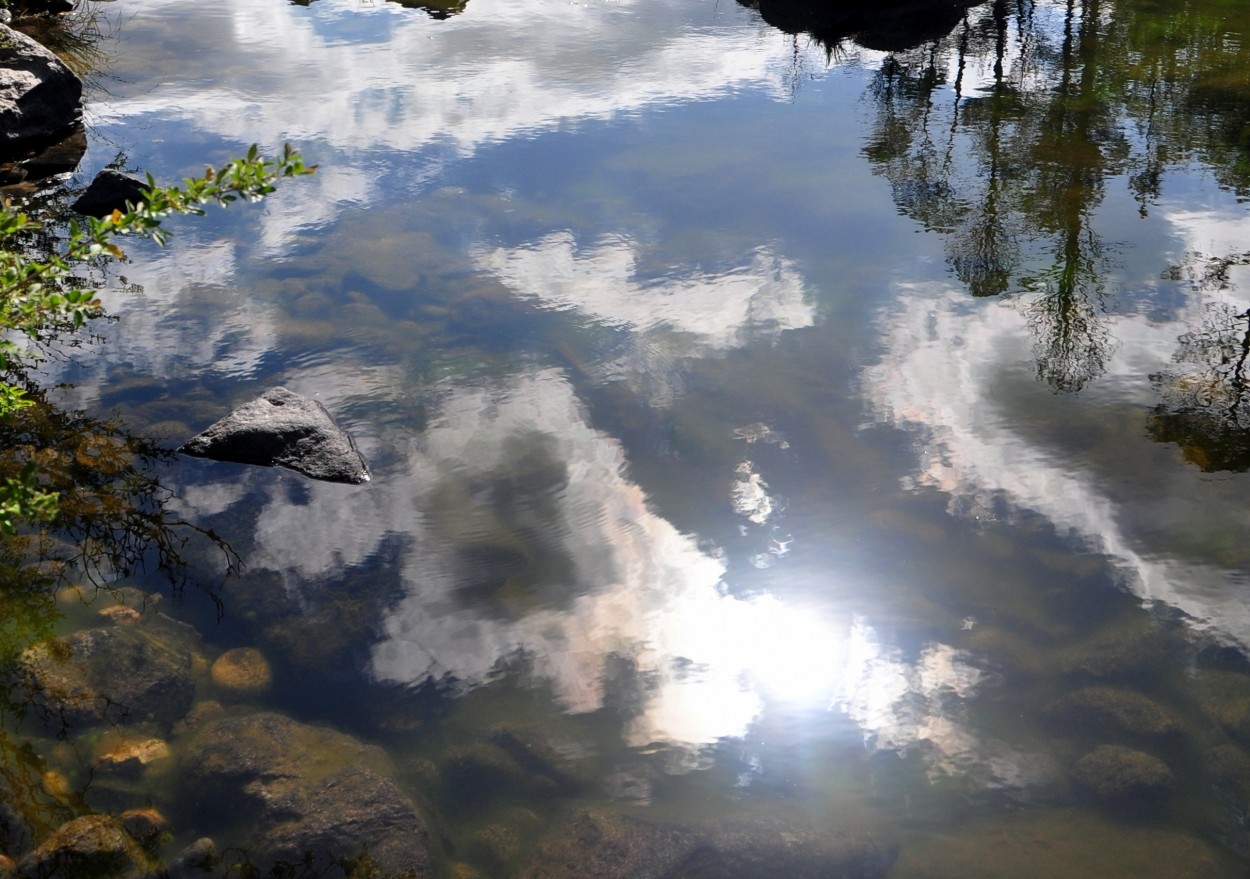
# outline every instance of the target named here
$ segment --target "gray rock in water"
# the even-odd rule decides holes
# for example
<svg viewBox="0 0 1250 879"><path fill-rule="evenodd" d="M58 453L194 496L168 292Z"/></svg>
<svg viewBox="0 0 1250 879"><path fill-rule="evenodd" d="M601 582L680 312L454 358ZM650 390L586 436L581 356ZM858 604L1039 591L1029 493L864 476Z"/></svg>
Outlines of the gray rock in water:
<svg viewBox="0 0 1250 879"><path fill-rule="evenodd" d="M0 156L15 157L26 151L54 141L71 132L82 120L82 82L56 56L29 37L0 23Z"/></svg>
<svg viewBox="0 0 1250 879"><path fill-rule="evenodd" d="M87 188L71 206L73 211L92 216L101 217L111 214L115 209L125 211L127 203L138 205L144 201L144 194L148 186L148 182L112 169L104 169L98 173Z"/></svg>
<svg viewBox="0 0 1250 879"><path fill-rule="evenodd" d="M338 427L322 404L276 386L256 400L242 406L187 442L180 450L185 454L217 460L266 466L282 466L314 479L358 485L369 480L369 473L350 437Z"/></svg>

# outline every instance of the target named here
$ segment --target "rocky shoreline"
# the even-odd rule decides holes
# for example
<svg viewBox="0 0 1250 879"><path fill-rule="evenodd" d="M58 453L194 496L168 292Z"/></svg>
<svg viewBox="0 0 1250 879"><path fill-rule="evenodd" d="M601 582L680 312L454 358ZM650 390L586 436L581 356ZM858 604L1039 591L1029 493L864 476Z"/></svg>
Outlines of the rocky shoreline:
<svg viewBox="0 0 1250 879"><path fill-rule="evenodd" d="M129 588L111 591L87 628L25 649L10 684L50 735L63 741L53 754L73 755L85 765L52 767L50 760L25 791L0 773L0 846L0 876L45 879L91 876L154 879L230 874L245 867L260 876L429 877L445 875L473 879L494 875L635 879L639 877L878 877L886 875L899 850L891 834L867 828L731 813L724 821L661 820L629 806L604 806L591 756L572 754L533 725L499 725L482 739L448 743L437 761L397 763L384 749L326 724L303 722L263 704L274 674L262 652L250 646L215 652L195 629L163 613L160 597ZM493 818L468 837L452 840L433 802L454 790ZM541 801L568 801L562 817L537 834L539 818L524 807L497 808L519 790ZM81 601L77 589L66 589L61 602Z"/></svg>
<svg viewBox="0 0 1250 879"><path fill-rule="evenodd" d="M59 58L22 30L23 23L46 18L50 11L20 9L17 18L8 9L0 20L0 190L8 194L28 193L37 189L40 182L75 169L87 149L83 123L83 86L81 80Z"/></svg>

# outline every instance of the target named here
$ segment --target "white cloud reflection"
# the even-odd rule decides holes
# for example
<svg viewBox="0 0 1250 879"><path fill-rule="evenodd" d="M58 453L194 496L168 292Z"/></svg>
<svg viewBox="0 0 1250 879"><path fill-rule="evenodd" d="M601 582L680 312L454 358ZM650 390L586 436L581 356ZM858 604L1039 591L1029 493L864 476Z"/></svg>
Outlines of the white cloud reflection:
<svg viewBox="0 0 1250 879"><path fill-rule="evenodd" d="M1161 448L1141 433L1130 437L1118 471L1082 462L1029 431L1009 402L1036 387L1031 356L1033 341L1024 307L1015 301L980 301L971 306L963 289L940 290L927 283L923 289L906 290L882 322L883 358L863 374L863 389L881 421L917 433L919 468L904 483L937 488L949 495L952 514L993 518L1002 500L1012 509L1037 513L1049 519L1060 533L1070 533L1111 558L1124 574L1124 583L1146 602L1158 601L1184 612L1199 626L1250 647L1250 598L1237 585L1238 573L1150 549L1160 534L1188 517L1197 522L1206 517L1250 526L1237 482L1207 478ZM1195 295L1173 320L1153 321L1139 315L1108 317L1118 347L1104 374L1082 392L1082 399L1109 408L1127 403L1140 411L1158 402L1149 377L1171 365L1178 337L1197 324L1211 298ZM1199 226L1207 233L1220 224L1210 216Z"/></svg>
<svg viewBox="0 0 1250 879"><path fill-rule="evenodd" d="M364 487L301 482L307 502L298 502L267 471L247 470L227 481L188 487L179 505L190 516L218 513L262 497L249 569L281 571L288 590L308 601L351 568L367 561L398 530L411 538L397 563L405 594L383 613L368 672L379 681L413 684L454 678L465 689L485 684L523 655L528 675L549 686L565 711L594 712L610 699L611 669L623 658L632 667L637 709L624 730L628 745L670 744L695 746L744 735L769 704L817 712L839 710L861 725L874 746L900 748L923 744L936 756L958 754L966 764L970 741L957 707L981 682L952 649L932 644L917 663L880 644L870 626L765 594L737 597L724 588L725 564L719 555L651 510L641 489L629 479L620 443L588 424L571 386L559 371L543 370L512 377L491 387L447 386L427 428L386 472Z"/></svg>
<svg viewBox="0 0 1250 879"><path fill-rule="evenodd" d="M725 28L734 21L734 6L720 23L715 9L683 9L658 2L569 3L472 0L464 14L442 22L392 3L362 4L354 0L323 0L309 7L227 0L206 20L202 12L193 17L202 36L187 32L176 37L187 46L178 79L154 91L95 103L95 121L108 125L152 113L242 141L324 140L349 153L381 148L410 152L438 142L465 156L484 144L578 120L605 119L655 104L700 100L747 86L781 94L785 42L764 37L768 29ZM191 21L181 5L170 0L143 5L126 24L123 36L143 30L148 14L164 22ZM199 58L200 39L214 51ZM352 39L339 38L342 29L351 29Z"/></svg>
<svg viewBox="0 0 1250 879"><path fill-rule="evenodd" d="M481 269L495 274L516 295L555 310L570 310L604 324L631 330L635 340L633 360L613 366L617 371L655 376L669 374L663 363L677 356L704 355L745 345L749 340L815 324L815 308L806 299L806 285L797 267L767 248L759 248L744 265L714 274L690 269L653 279L640 278L638 268L640 245L623 235L606 236L587 248L579 248L573 234L561 230L524 247L478 251L474 259ZM670 399L671 393L652 388L652 395Z"/></svg>
<svg viewBox="0 0 1250 879"><path fill-rule="evenodd" d="M718 274L689 270L653 280L638 277L638 244L626 236L609 236L581 249L571 233L558 231L529 246L479 252L476 261L480 268L495 273L514 293L553 309L577 311L601 322L647 334L676 333L689 337L695 350L722 350L740 346L752 335L812 326L816 317L813 306L806 301L805 282L795 266L764 247L757 249L746 264Z"/></svg>

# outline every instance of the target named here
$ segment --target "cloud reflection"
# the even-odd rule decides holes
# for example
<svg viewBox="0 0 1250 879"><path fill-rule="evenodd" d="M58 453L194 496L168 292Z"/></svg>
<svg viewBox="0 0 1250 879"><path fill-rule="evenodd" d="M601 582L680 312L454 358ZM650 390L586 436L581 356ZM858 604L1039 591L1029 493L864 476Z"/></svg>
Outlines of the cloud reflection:
<svg viewBox="0 0 1250 879"><path fill-rule="evenodd" d="M529 246L479 252L476 261L482 269L493 272L517 294L552 309L577 311L604 323L650 334L677 333L689 338L696 350L724 350L742 345L752 334L769 333L811 326L816 318L813 306L807 302L805 282L794 264L760 247L747 264L722 273L690 271L655 279L640 278L637 269L639 245L626 236L606 236L590 247L580 248L572 233L558 231Z"/></svg>
<svg viewBox="0 0 1250 879"><path fill-rule="evenodd" d="M486 386L445 387L436 415L400 461L364 488L300 483L310 496L297 503L280 481L253 469L227 490L204 485L184 493L183 504L220 512L259 490L263 496L249 568L281 572L287 588L314 607L318 593L375 554L397 527L411 538L397 563L404 593L382 613L368 671L376 680L414 685L438 679L466 689L488 684L504 670L522 667L529 678L549 686L566 712L590 712L612 705L622 665L630 669L626 742L639 748L653 743L699 745L744 735L769 705L785 705L819 713L839 709L865 728L876 747L904 748L923 743L937 754L963 753L970 746L953 704L970 696L981 680L951 649L933 644L916 663L880 644L868 624L831 617L823 608L797 606L767 594L736 596L727 592L722 558L651 510L641 489L628 478L620 443L588 425L570 383L556 370L541 370Z"/></svg>
<svg viewBox="0 0 1250 879"><path fill-rule="evenodd" d="M1010 509L1044 515L1060 533L1069 533L1115 562L1127 586L1145 601L1161 602L1182 611L1197 625L1250 647L1250 601L1236 583L1237 574L1202 562L1150 551L1151 539L1187 520L1197 524L1213 516L1228 522L1245 518L1236 485L1200 479L1176 457L1160 460L1142 431L1128 439L1117 469L1083 462L1029 431L1030 420L1014 404L1038 392L1028 355L1030 340L1027 317L1016 302L983 300L970 309L962 289L938 290L927 284L923 290L905 290L894 310L882 322L885 354L877 365L864 372L863 389L882 422L916 433L921 456L917 470L905 483L936 488L949 495L952 514L993 519L1005 500ZM1112 413L1127 403L1142 413L1155 402L1149 376L1171 361L1179 337L1205 307L1196 295L1173 320L1155 322L1138 315L1118 317L1112 330L1120 346L1105 375L1083 396ZM1092 417L1073 400L1070 416ZM1148 479L1133 467L1151 467Z"/></svg>

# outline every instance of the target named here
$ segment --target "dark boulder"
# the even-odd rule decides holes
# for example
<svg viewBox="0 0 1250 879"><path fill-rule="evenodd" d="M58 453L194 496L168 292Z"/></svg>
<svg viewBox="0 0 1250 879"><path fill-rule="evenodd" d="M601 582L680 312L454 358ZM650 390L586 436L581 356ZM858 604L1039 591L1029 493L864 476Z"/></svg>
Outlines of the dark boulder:
<svg viewBox="0 0 1250 879"><path fill-rule="evenodd" d="M115 210L126 211L128 203L137 206L145 201L145 192L150 185L145 181L112 169L104 169L98 173L84 192L71 204L71 209L82 214L99 217L107 216Z"/></svg>
<svg viewBox="0 0 1250 879"><path fill-rule="evenodd" d="M68 136L82 123L82 82L57 57L28 36L0 23L0 160L20 158Z"/></svg>
<svg viewBox="0 0 1250 879"><path fill-rule="evenodd" d="M321 404L281 387L275 387L253 401L243 405L190 440L179 450L185 454L217 460L266 466L282 466L314 479L358 485L369 480L368 470L350 438L334 421Z"/></svg>

